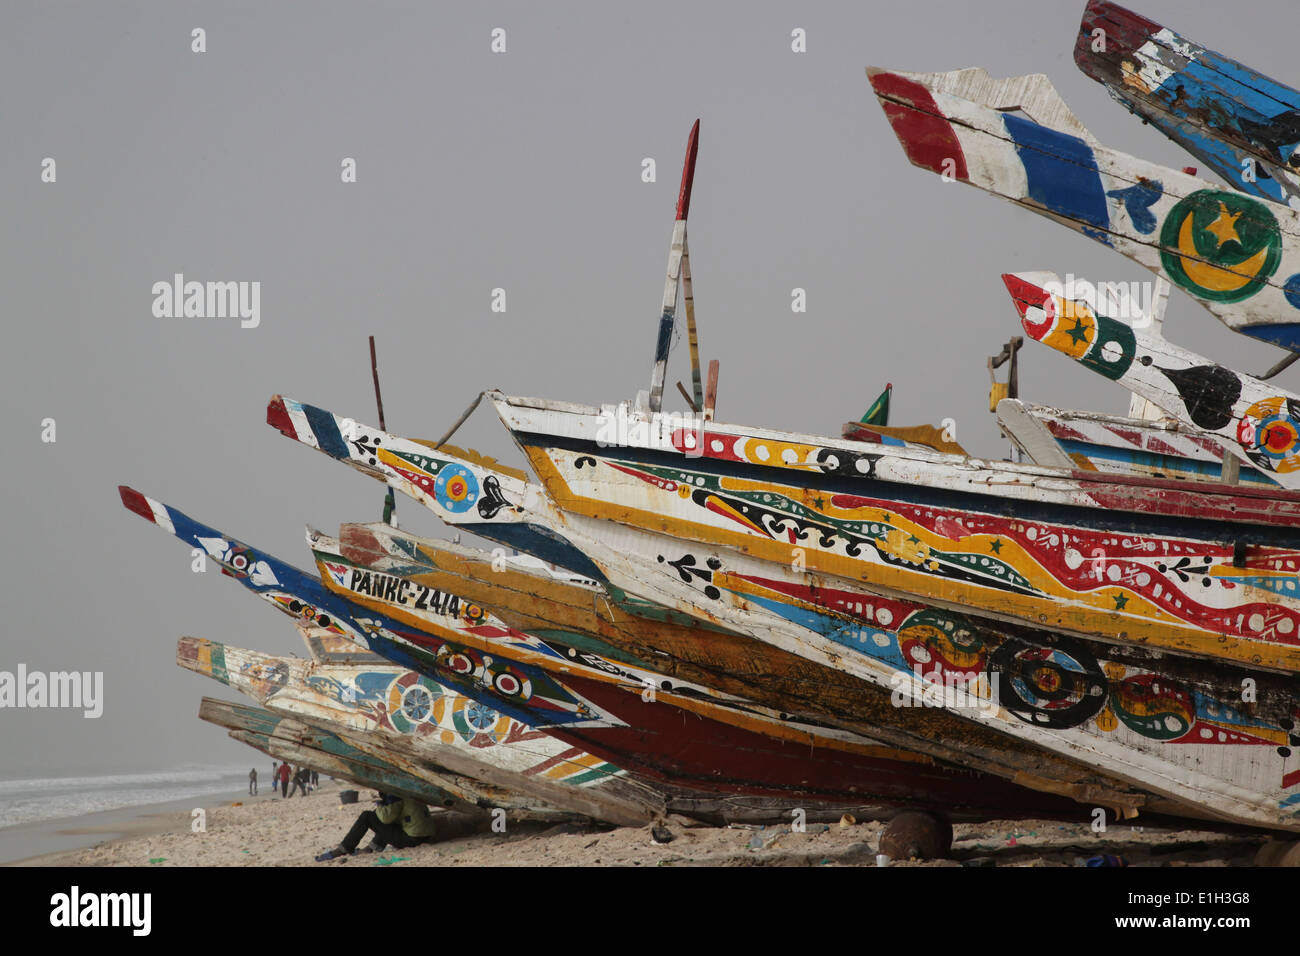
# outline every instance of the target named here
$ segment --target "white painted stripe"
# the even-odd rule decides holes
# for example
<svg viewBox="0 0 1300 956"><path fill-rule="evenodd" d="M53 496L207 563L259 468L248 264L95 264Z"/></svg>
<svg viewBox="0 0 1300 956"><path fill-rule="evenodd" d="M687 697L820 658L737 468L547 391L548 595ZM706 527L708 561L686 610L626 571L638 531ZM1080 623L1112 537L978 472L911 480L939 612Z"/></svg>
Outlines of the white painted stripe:
<svg viewBox="0 0 1300 956"><path fill-rule="evenodd" d="M173 523L170 518L165 506L161 503L151 498L146 497L146 500L149 505L154 516L154 522L168 532L174 534L175 530Z"/></svg>

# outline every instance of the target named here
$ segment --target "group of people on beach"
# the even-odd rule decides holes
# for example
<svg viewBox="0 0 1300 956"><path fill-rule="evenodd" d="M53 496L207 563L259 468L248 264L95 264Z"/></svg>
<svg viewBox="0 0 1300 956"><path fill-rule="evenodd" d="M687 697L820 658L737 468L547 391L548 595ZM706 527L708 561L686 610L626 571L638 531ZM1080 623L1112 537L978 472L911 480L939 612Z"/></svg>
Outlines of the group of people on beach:
<svg viewBox="0 0 1300 956"><path fill-rule="evenodd" d="M290 764L273 761L272 772L272 793L279 786L282 797L286 799L294 793L300 792L304 796L310 791L319 788L319 775L316 770L301 766L295 771L291 771ZM249 772L249 795L258 795L258 775L255 767ZM294 789L290 790L291 782Z"/></svg>

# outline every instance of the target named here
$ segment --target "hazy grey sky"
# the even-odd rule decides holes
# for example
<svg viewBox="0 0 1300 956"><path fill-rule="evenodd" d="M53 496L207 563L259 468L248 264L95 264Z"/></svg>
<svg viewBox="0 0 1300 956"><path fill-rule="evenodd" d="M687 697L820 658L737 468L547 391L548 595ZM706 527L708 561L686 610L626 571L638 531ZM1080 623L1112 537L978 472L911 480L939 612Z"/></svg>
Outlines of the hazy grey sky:
<svg viewBox="0 0 1300 956"><path fill-rule="evenodd" d="M196 717L200 695L235 696L173 664L175 639L186 633L278 653L303 652L290 623L216 572L191 573L187 548L121 508L115 486L124 482L299 566L310 564L301 527L379 518L383 488L281 437L263 423L267 398L276 391L373 422L366 335L376 334L389 428L406 436L439 436L481 388L600 404L647 388L681 159L692 120L703 120L689 236L703 357L722 359L719 418L833 436L892 380L894 424L958 419L958 439L976 454L1001 455L983 360L1019 329L999 273L1042 268L1103 281L1148 280L1149 274L1095 243L972 189L909 166L863 76L867 64L917 71L984 66L997 76L1044 71L1102 143L1178 168L1196 161L1114 104L1071 60L1083 0L912 0L906 3L657 3L15 3L0 8L0 203L6 320L0 379L5 541L0 669L105 671L105 715L0 709L0 774L263 761ZM1295 0L1235 6L1134 0L1136 10L1294 86ZM151 287L180 271L190 280L261 281L261 326L242 330L237 320L155 318ZM1128 393L1029 341L1022 353L1022 396L1060 405L1122 412ZM1177 291L1164 330L1174 341L1249 372L1267 368L1281 353L1231 333ZM517 463L508 435L484 407L457 440ZM401 497L397 515L406 528L444 536L438 521ZM684 342L674 354L668 384L689 380ZM808 313L791 315L791 288L807 289ZM357 160L358 183L339 182L344 157ZM657 159L658 182L641 182L642 158ZM790 52L793 28L807 30L807 53ZM40 182L43 158L57 161L57 183ZM494 287L506 289L507 312L489 311ZM193 28L206 30L207 53L190 52ZM40 442L45 417L57 420L57 443ZM494 27L506 30L506 54L489 50Z"/></svg>

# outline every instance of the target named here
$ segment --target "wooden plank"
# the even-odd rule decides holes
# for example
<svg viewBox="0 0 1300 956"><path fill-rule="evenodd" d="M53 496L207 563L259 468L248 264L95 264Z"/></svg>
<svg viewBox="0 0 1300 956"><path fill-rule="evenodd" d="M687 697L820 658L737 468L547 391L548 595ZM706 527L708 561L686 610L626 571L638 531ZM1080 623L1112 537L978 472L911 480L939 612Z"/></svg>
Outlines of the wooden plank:
<svg viewBox="0 0 1300 956"><path fill-rule="evenodd" d="M704 416L706 420L711 420L715 417L720 361L715 359L710 361L709 366L708 377L704 403Z"/></svg>
<svg viewBox="0 0 1300 956"><path fill-rule="evenodd" d="M1063 450L1044 425L1027 414L1018 399L1006 398L998 403L996 413L1002 433L1037 464L1049 467L1073 470L1076 464Z"/></svg>
<svg viewBox="0 0 1300 956"><path fill-rule="evenodd" d="M1210 50L1141 15L1106 0L1090 0L1083 16L1073 58L1085 74L1103 84L1110 94L1137 116L1183 147L1236 188L1258 197L1293 206L1300 205L1300 177L1292 160L1300 137L1296 124L1300 113L1300 92L1234 60Z"/></svg>
<svg viewBox="0 0 1300 956"><path fill-rule="evenodd" d="M993 80L981 70L944 74L901 73L869 68L868 75L895 132L913 164L991 192L1107 245L1187 292L1231 329L1293 351L1300 350L1300 211L1218 187L1206 180L1103 147L1071 126L1056 127L1032 110L1028 96L1019 109L1009 91L1032 86L1042 98L1052 86L1045 76Z"/></svg>
<svg viewBox="0 0 1300 956"><path fill-rule="evenodd" d="M1199 430L1247 465L1270 475L1280 486L1293 490L1300 488L1300 395L1225 367L1167 340L1093 310L1087 303L1057 294L1065 288L1058 275L1045 272L1007 274L1002 276L1028 335L1153 403L1190 429Z"/></svg>

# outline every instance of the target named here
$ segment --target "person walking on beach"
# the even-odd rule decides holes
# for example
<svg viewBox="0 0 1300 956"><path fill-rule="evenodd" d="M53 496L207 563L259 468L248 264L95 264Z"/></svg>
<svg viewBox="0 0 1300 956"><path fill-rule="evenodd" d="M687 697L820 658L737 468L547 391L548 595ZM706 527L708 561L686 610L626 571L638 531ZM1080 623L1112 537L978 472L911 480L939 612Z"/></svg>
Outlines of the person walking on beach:
<svg viewBox="0 0 1300 956"><path fill-rule="evenodd" d="M406 848L472 832L479 823L471 817L461 814L444 813L435 821L425 804L417 800L382 793L375 809L361 812L339 846L316 857L317 862L324 862L358 852L358 847L367 832L373 832L372 842L362 852L378 852L390 845L396 848Z"/></svg>
<svg viewBox="0 0 1300 956"><path fill-rule="evenodd" d="M286 762L279 765L277 773L280 784L282 797L287 799L290 775L289 764Z"/></svg>
<svg viewBox="0 0 1300 956"><path fill-rule="evenodd" d="M257 795L257 772L255 768L250 770L249 779L249 791L250 795Z"/></svg>

